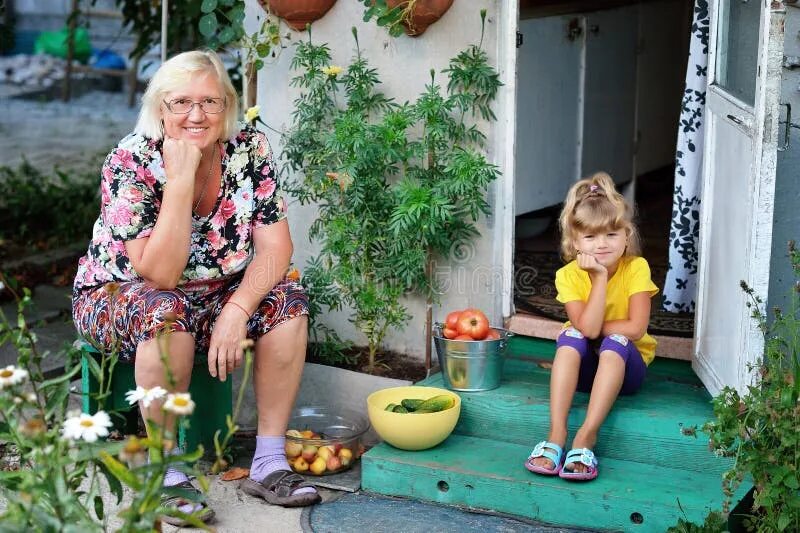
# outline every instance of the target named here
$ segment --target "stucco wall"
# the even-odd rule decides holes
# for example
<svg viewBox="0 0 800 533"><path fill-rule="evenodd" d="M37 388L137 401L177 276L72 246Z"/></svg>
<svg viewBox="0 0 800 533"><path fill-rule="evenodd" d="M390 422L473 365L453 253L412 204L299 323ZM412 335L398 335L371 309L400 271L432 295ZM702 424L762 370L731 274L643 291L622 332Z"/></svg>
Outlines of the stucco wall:
<svg viewBox="0 0 800 533"><path fill-rule="evenodd" d="M788 294L795 279L787 255L787 242L792 238L800 244L800 181L800 129L793 128L791 132L791 141L789 149L778 154L775 196L769 295L768 300L768 309L777 306L786 308L788 303ZM791 104L793 112L793 123L800 124L800 69L791 70L784 68L782 74L781 102ZM787 9L784 56L800 56L800 9L789 5ZM783 139L783 123L780 127L780 143ZM785 120L785 111L782 111L781 120Z"/></svg>
<svg viewBox="0 0 800 533"><path fill-rule="evenodd" d="M449 59L480 38L480 9L486 8L488 12L484 45L493 63L497 66L498 34L498 3L487 0L456 0L448 12L419 38L404 36L393 38L373 21L366 23L362 21L364 5L351 0L341 0L321 19L314 23L311 33L315 42L327 42L331 49L334 65L348 65L355 47L349 29L354 26L358 29L360 45L371 66L378 69L384 93L400 102L416 99L429 79L429 69L436 69L439 83L446 84L446 76L437 73L447 66ZM441 265L440 269L452 283L440 304L434 307L434 320L441 321L449 310L474 305L484 310L496 326L502 323L501 237L502 226L494 216L479 222L480 237L464 262ZM283 131L290 123L290 115L297 92L287 84L292 74L289 67L295 49L290 45L277 59L259 72L257 100L262 110L262 118L273 128ZM424 352L425 301L413 296L405 301L412 319L405 331L393 331L387 336L386 348L421 357ZM315 216L315 208L301 205L288 197L289 203L289 220L295 247L294 263L302 267L310 256L317 254L319 246L308 241L308 229ZM491 143L486 147L489 160L498 163L503 156L501 126L495 123L481 125ZM348 313L331 313L324 320L339 332L362 345L366 341L347 320ZM503 194L502 178L492 187L488 199L494 212L497 196ZM281 135L266 130L276 156L281 154ZM248 26L252 29L256 25L255 14L259 12L254 1L248 0ZM307 38L307 33L292 32L293 40ZM501 71L502 80L507 84L507 75Z"/></svg>

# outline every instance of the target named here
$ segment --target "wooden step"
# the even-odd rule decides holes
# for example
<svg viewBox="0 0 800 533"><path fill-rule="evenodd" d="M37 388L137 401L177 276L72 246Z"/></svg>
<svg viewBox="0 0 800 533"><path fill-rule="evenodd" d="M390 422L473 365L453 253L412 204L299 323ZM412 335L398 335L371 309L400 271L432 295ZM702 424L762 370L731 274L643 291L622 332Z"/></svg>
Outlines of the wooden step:
<svg viewBox="0 0 800 533"><path fill-rule="evenodd" d="M643 388L634 396L620 396L600 431L598 443L594 450L600 457L643 462L659 466L674 467L700 472L711 471L719 474L730 467L728 461L711 461L706 439L699 431L696 437L684 435L685 429L702 427L711 415L711 397L684 362L653 362ZM491 391L462 393L462 412L455 432L462 435L502 440L532 447L537 442L546 438L549 425L549 379L554 343L533 341L517 338L512 341L500 387ZM573 436L585 418L589 399L589 394L576 393L568 420L569 434ZM436 374L419 384L444 388L442 374Z"/></svg>
<svg viewBox="0 0 800 533"><path fill-rule="evenodd" d="M446 441L433 449L409 453L381 443L362 458L362 486L368 491L515 515L558 525L641 532L664 531L680 518L701 522L710 510L722 509L721 472L730 466L730 460L717 458L707 450L706 438L699 431L696 438L684 436L681 429L701 425L713 416L710 397L686 361L657 358L649 367L645 385L637 395L619 398L600 433L596 450L600 463L600 478L587 484L531 474L522 466L536 441L545 439L549 421L549 373L555 350L554 341L517 336L510 341L502 385L493 391L462 393L462 413L454 432ZM584 417L589 395L577 393L569 420L570 431L574 432ZM420 385L443 386L442 374L434 374Z"/></svg>
<svg viewBox="0 0 800 533"><path fill-rule="evenodd" d="M538 476L529 472L522 466L530 451L530 447L515 443L453 434L442 444L432 449L416 452L403 451L381 443L362 457L362 489L371 492L512 514L556 525L643 532L664 531L682 517L700 523L708 512L721 506L720 478L716 473L701 474L697 472L601 457L598 479L587 483L571 482L555 477Z"/></svg>
<svg viewBox="0 0 800 533"><path fill-rule="evenodd" d="M620 397L600 430L598 443L594 451L601 457L644 462L667 467L678 465L687 470L721 472L728 468L727 462L712 461L704 436L693 437L684 435L680 429L691 426L700 427L708 420L708 402L700 402L689 393L681 397L676 394L656 394L653 386L632 397ZM461 393L462 411L455 432L462 435L502 440L532 447L537 442L546 438L549 421L549 389L547 376L543 376L539 383L522 380L504 380L498 389L484 392ZM568 420L570 435L574 435L585 418L589 394L576 393ZM428 386L444 387L441 375L437 374L421 384ZM663 385L677 386L663 381Z"/></svg>

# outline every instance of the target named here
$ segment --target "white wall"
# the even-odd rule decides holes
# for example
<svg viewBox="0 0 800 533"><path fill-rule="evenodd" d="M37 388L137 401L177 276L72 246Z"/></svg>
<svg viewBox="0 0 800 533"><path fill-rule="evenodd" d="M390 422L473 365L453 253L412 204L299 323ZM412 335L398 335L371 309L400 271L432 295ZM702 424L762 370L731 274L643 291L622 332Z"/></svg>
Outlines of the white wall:
<svg viewBox="0 0 800 533"><path fill-rule="evenodd" d="M437 71L437 80L446 86L446 77L439 73L457 53L480 38L480 8L488 9L484 47L497 69L498 3L490 0L456 0L447 13L421 36L414 38L403 36L393 38L373 21L366 23L362 21L364 6L358 2L341 0L325 16L313 24L312 35L315 43L327 42L331 49L333 64L346 66L353 56L354 44L350 30L353 25L358 29L359 43L371 66L378 69L384 93L400 102L416 99L428 80L431 67ZM502 224L494 218L480 220L479 226L481 235L470 258L466 262L443 265L452 273L449 277L455 284L442 299L442 305L434 307L434 321L442 321L449 310L474 305L484 310L495 326L502 324L502 309L501 240ZM271 64L259 72L257 102L261 106L263 119L273 128L284 130L290 123L291 104L298 92L287 84L292 74L288 68L294 51L291 45ZM393 331L388 336L385 348L421 357L424 352L425 301L415 296L404 301L413 318L405 331ZM315 209L287 198L290 202L289 219L295 247L295 263L302 267L310 256L317 254L319 246L308 242L308 229L315 216ZM483 125L483 130L489 138L487 152L489 160L499 164L503 157L501 124ZM326 316L325 321L339 332L361 344L366 342L347 320L346 312ZM256 25L255 14L260 11L254 0L248 0L248 26L252 29ZM503 194L503 179L497 181L488 196L494 211L495 198ZM266 131L277 157L281 151L280 135ZM292 32L293 40L307 38L307 33ZM508 103L508 94L503 94L502 101ZM507 76L501 71L504 84Z"/></svg>

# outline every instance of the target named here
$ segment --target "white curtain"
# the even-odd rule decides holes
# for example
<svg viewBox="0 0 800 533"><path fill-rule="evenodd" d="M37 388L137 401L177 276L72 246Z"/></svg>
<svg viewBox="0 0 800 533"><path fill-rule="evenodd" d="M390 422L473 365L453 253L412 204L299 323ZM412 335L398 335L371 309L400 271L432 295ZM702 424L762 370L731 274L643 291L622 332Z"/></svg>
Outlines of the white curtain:
<svg viewBox="0 0 800 533"><path fill-rule="evenodd" d="M701 192L704 134L705 102L708 61L709 11L707 0L696 0L692 26L689 58L678 134L672 218L670 231L669 264L664 290L663 306L666 311L677 312L694 312L698 258L699 210Z"/></svg>

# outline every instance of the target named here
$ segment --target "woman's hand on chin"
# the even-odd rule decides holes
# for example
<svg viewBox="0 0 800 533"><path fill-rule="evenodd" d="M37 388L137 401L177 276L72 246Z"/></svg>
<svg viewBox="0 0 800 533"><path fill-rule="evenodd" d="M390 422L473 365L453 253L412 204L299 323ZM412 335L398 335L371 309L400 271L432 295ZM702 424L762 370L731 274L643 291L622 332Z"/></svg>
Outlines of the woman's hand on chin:
<svg viewBox="0 0 800 533"><path fill-rule="evenodd" d="M193 185L194 177L201 160L202 152L197 146L186 141L165 136L162 151L162 156L168 181L180 178L190 180Z"/></svg>
<svg viewBox="0 0 800 533"><path fill-rule="evenodd" d="M211 336L208 355L208 361L209 371L212 377L218 377L222 381L226 381L226 375L232 373L243 361L242 341L246 339L247 324L248 318L244 311L233 305L227 305L223 308L214 325Z"/></svg>

